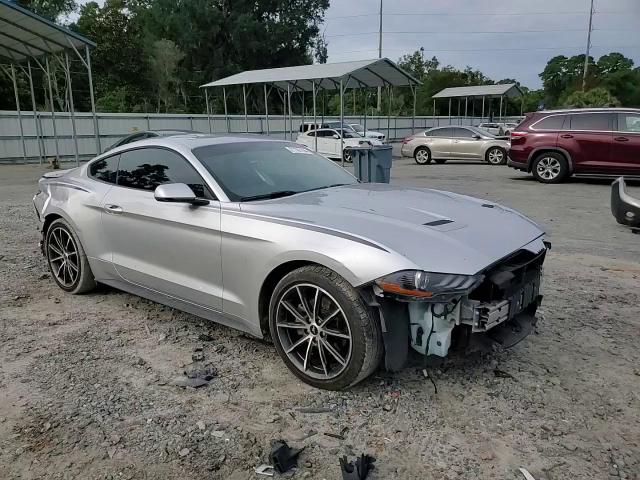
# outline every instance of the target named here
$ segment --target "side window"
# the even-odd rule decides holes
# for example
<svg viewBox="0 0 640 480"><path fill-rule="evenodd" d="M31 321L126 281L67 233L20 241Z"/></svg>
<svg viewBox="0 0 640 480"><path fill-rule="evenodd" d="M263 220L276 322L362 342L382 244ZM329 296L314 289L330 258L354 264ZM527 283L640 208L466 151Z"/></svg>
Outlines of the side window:
<svg viewBox="0 0 640 480"><path fill-rule="evenodd" d="M116 182L118 166L119 155L115 155L113 156L94 161L89 165L88 169L90 177L106 182L115 184Z"/></svg>
<svg viewBox="0 0 640 480"><path fill-rule="evenodd" d="M596 131L611 131L611 115L607 113L586 113L584 114L577 114L569 115L570 123L570 130Z"/></svg>
<svg viewBox="0 0 640 480"><path fill-rule="evenodd" d="M621 113L618 117L618 131L625 132L640 133L640 114L633 114Z"/></svg>
<svg viewBox="0 0 640 480"><path fill-rule="evenodd" d="M453 132L453 137L458 138L472 138L474 134L475 133L465 128L452 128Z"/></svg>
<svg viewBox="0 0 640 480"><path fill-rule="evenodd" d="M119 162L117 183L121 186L152 191L159 185L169 183L186 183L198 197L213 198L201 177L191 165L182 157L178 154L165 149L151 148L143 148L121 153Z"/></svg>
<svg viewBox="0 0 640 480"><path fill-rule="evenodd" d="M316 131L314 130L310 130L307 132L307 136L314 137L316 136Z"/></svg>
<svg viewBox="0 0 640 480"><path fill-rule="evenodd" d="M532 128L536 130L562 130L565 122L566 115L553 115L545 118L533 124Z"/></svg>
<svg viewBox="0 0 640 480"><path fill-rule="evenodd" d="M453 128L439 128L441 129L434 130L432 136L435 137L440 137L449 138L453 136Z"/></svg>

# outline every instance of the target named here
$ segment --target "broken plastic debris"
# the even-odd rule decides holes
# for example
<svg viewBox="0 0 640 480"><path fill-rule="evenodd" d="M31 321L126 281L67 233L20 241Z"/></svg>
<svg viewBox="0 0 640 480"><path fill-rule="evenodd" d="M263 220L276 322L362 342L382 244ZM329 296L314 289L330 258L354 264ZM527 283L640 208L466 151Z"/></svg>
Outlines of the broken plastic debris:
<svg viewBox="0 0 640 480"><path fill-rule="evenodd" d="M526 480L535 480L535 479L527 470L523 468L519 468L519 470L524 476Z"/></svg>
<svg viewBox="0 0 640 480"><path fill-rule="evenodd" d="M184 376L180 376L173 379L171 383L176 386L184 388L189 387L193 388L197 388L210 384L211 379L207 380L207 379L195 377L196 378L191 378Z"/></svg>
<svg viewBox="0 0 640 480"><path fill-rule="evenodd" d="M274 468L272 466L265 464L264 464L255 468L254 470L256 474L266 476L273 477L275 472Z"/></svg>
<svg viewBox="0 0 640 480"><path fill-rule="evenodd" d="M373 457L362 453L361 456L354 461L356 462L347 462L347 456L340 457L340 463L343 480L365 480L370 470L374 468L373 462L377 460Z"/></svg>
<svg viewBox="0 0 640 480"><path fill-rule="evenodd" d="M270 458L271 462L278 473L282 473L286 472L292 468L297 467L297 459L302 449L291 449L284 440L273 442Z"/></svg>

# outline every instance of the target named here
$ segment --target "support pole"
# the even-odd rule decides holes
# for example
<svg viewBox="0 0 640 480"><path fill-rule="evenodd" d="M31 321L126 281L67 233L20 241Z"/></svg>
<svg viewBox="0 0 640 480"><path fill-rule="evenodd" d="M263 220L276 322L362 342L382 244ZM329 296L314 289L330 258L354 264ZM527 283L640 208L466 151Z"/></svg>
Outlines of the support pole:
<svg viewBox="0 0 640 480"><path fill-rule="evenodd" d="M248 114L247 107L246 88L244 84L243 84L242 88L243 96L244 111L245 123L245 132L248 133L249 131Z"/></svg>
<svg viewBox="0 0 640 480"><path fill-rule="evenodd" d="M303 90L301 94L302 108L302 116L301 118L302 124L304 127L305 119L305 97L304 92Z"/></svg>
<svg viewBox="0 0 640 480"><path fill-rule="evenodd" d="M482 99L482 106L481 119L481 123L484 122L485 103L485 96L483 96Z"/></svg>
<svg viewBox="0 0 640 480"><path fill-rule="evenodd" d="M367 128L367 118L368 98L368 92L366 86L364 89L364 114L363 121L364 119L363 125L365 134L366 136Z"/></svg>
<svg viewBox="0 0 640 480"><path fill-rule="evenodd" d="M37 113L37 109L33 84L32 72L31 67L31 63L28 59L27 64L30 92L32 103L32 107L37 138L38 144L39 160L39 164L42 165L43 161L43 151L42 134Z"/></svg>
<svg viewBox="0 0 640 480"><path fill-rule="evenodd" d="M210 112L210 108L207 88L206 87L204 88L205 94L206 109L208 124L210 133L212 133L212 128Z"/></svg>
<svg viewBox="0 0 640 480"><path fill-rule="evenodd" d="M292 116L291 95L291 89L289 84L287 84L287 101L288 105L289 125L289 138L292 142L293 140L293 131Z"/></svg>
<svg viewBox="0 0 640 480"><path fill-rule="evenodd" d="M465 97L465 122L467 121L468 117L468 97Z"/></svg>
<svg viewBox="0 0 640 480"><path fill-rule="evenodd" d="M56 155L56 160L60 160L59 144L58 139L55 113L55 109L52 90L50 69L48 57L45 57L46 74L48 85L49 98L51 111L52 126L54 138Z"/></svg>
<svg viewBox="0 0 640 480"><path fill-rule="evenodd" d="M449 125L451 125L451 106L452 100L453 99L449 98Z"/></svg>
<svg viewBox="0 0 640 480"><path fill-rule="evenodd" d="M436 120L438 121L438 126L439 124L439 120L440 119L436 119L436 100L437 99L433 98L433 117L434 124Z"/></svg>
<svg viewBox="0 0 640 480"><path fill-rule="evenodd" d="M230 133L230 125L228 116L227 99L226 93L226 89L227 88L223 87L223 97L224 111L226 127L227 133Z"/></svg>
<svg viewBox="0 0 640 480"><path fill-rule="evenodd" d="M417 86L416 88L415 86L411 88L413 95L413 101L412 122L412 135L415 134L415 122L416 112L417 92Z"/></svg>
<svg viewBox="0 0 640 480"><path fill-rule="evenodd" d="M284 119L283 130L284 138L287 139L287 99L283 92L282 96L283 106L283 121Z"/></svg>
<svg viewBox="0 0 640 480"><path fill-rule="evenodd" d="M391 136L390 131L391 117L392 99L391 94L391 90L390 86L387 86L388 104L387 126L387 132L388 130L387 139L390 143L392 137Z"/></svg>
<svg viewBox="0 0 640 480"><path fill-rule="evenodd" d="M102 152L101 145L99 130L99 124L96 112L94 91L93 84L92 72L89 47L85 45L86 66L88 74L89 88L90 97L91 109L93 120L94 128L94 132L96 147L96 155L98 155Z"/></svg>
<svg viewBox="0 0 640 480"><path fill-rule="evenodd" d="M268 103L268 99L267 86L265 83L263 86L264 94L265 112L266 122L267 134L269 137L270 133L269 118Z"/></svg>
<svg viewBox="0 0 640 480"><path fill-rule="evenodd" d="M317 123L316 100L316 88L315 79L312 83L313 108L313 118L314 140L314 149L317 153Z"/></svg>
<svg viewBox="0 0 640 480"><path fill-rule="evenodd" d="M458 123L460 126L461 122L461 100L462 99L458 98L458 104L457 117Z"/></svg>
<svg viewBox="0 0 640 480"><path fill-rule="evenodd" d="M75 114L73 98L72 85L70 72L69 59L68 54L65 50L65 64L66 66L65 71L67 79L68 90L69 96L69 108L71 116L72 129L74 141L75 151L75 155L76 165L79 166L78 142L77 137L77 133L75 119Z"/></svg>
<svg viewBox="0 0 640 480"><path fill-rule="evenodd" d="M340 148L341 164L344 168L344 130L343 126L344 118L344 98L343 81L341 78L339 87L340 89L340 127L341 125L340 133Z"/></svg>
<svg viewBox="0 0 640 480"><path fill-rule="evenodd" d="M499 111L499 119L501 123L502 121L502 109L503 101L503 97L501 94L500 98Z"/></svg>
<svg viewBox="0 0 640 480"><path fill-rule="evenodd" d="M10 66L10 74L13 86L15 99L16 108L18 115L20 132L23 154L24 163L27 163L27 158L26 145L24 135L24 131L23 127L21 110L19 101L19 97L17 84L15 68L12 63Z"/></svg>

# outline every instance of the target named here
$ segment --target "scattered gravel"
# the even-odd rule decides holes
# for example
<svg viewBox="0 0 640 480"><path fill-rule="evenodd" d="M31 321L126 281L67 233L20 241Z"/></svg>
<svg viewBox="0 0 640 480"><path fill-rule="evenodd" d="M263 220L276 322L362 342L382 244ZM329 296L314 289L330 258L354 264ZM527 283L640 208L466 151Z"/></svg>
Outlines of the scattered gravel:
<svg viewBox="0 0 640 480"><path fill-rule="evenodd" d="M640 263L640 238L616 226L598 199L606 194L607 184L569 184L569 190L582 192L577 200L558 187L554 196L543 193L541 185L522 181L514 191L476 192L490 184L516 182L509 170L471 165L446 165L428 169L400 160L393 182L432 185L459 182L443 188L476 194L514 206L544 222L551 216L563 225L547 263L541 323L538 332L508 352L478 353L430 363L427 367L439 389L436 395L419 362L396 374L379 373L348 392L327 392L304 385L288 372L269 343L158 304L104 287L82 297L67 295L56 287L40 254L31 198L39 171L38 167L0 166L0 464L0 479L254 479L254 467L267 462L272 440L284 439L293 448L305 447L293 478L341 479L338 457L367 453L377 458L371 479L522 479L518 467L524 467L537 479L640 479ZM590 228L573 217L572 201L594 212L592 223L605 232L606 244L592 240ZM174 378L212 377L201 388L178 387ZM525 195L537 196L526 208L517 205ZM551 208L559 201L565 206L560 212ZM431 179L417 179L428 171Z"/></svg>

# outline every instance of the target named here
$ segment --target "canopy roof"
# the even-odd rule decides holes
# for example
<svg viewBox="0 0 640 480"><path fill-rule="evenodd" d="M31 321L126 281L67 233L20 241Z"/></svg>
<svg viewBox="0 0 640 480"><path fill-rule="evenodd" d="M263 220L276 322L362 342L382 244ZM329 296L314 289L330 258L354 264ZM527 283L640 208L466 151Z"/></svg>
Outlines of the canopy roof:
<svg viewBox="0 0 640 480"><path fill-rule="evenodd" d="M314 81L316 86L325 89L338 89L342 79L344 88L390 86L407 86L420 85L419 81L404 71L388 58L377 59L323 64L306 65L278 68L246 71L202 85L201 87L217 87L247 84L271 84L284 89L291 86L299 90L312 91Z"/></svg>
<svg viewBox="0 0 640 480"><path fill-rule="evenodd" d="M503 96L514 97L518 97L522 96L522 92L514 82L510 84L506 84L484 85L476 86L454 87L446 88L432 96L432 98L444 98L467 97L498 97Z"/></svg>
<svg viewBox="0 0 640 480"><path fill-rule="evenodd" d="M0 0L0 57L13 62L19 62L30 57L36 57L73 48L80 49L86 46L95 47L95 43L80 35L54 23L49 20L30 11L9 0Z"/></svg>

